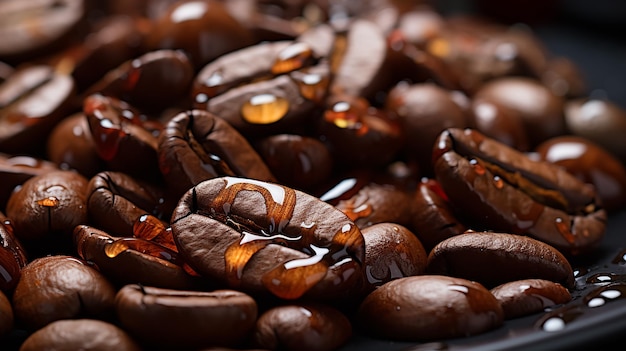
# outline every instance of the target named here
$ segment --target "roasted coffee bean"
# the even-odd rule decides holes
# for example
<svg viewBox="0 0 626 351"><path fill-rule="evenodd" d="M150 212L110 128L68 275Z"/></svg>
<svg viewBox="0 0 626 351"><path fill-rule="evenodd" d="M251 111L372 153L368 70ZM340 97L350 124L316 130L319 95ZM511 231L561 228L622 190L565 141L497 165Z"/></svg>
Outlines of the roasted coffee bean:
<svg viewBox="0 0 626 351"><path fill-rule="evenodd" d="M37 175L60 170L55 163L42 158L36 158L31 156L21 155L20 156L0 153L0 209L4 210L8 200L16 186L20 186L28 179Z"/></svg>
<svg viewBox="0 0 626 351"><path fill-rule="evenodd" d="M39 154L44 154L43 147L50 131L66 114L69 110L71 101L75 88L73 80L69 75L60 74L53 71L52 67L43 65L32 65L16 70L0 87L0 152L22 154L26 153Z"/></svg>
<svg viewBox="0 0 626 351"><path fill-rule="evenodd" d="M225 282L231 287L259 293L269 293L284 299L295 299L305 296L315 299L333 298L343 296L359 282L364 256L364 242L360 230L343 212L311 195L277 184L237 177L221 177L205 181L197 185L184 194L174 212L171 222L172 233L183 257L196 272L207 277Z"/></svg>
<svg viewBox="0 0 626 351"><path fill-rule="evenodd" d="M567 130L564 113L564 99L556 95L539 81L535 79L524 77L505 77L493 80L487 83L476 92L472 98L476 101L484 101L505 108L519 116L523 123L531 148L549 138L565 134Z"/></svg>
<svg viewBox="0 0 626 351"><path fill-rule="evenodd" d="M56 125L49 135L47 142L47 159L55 163L60 168L66 170L74 170L88 178L105 169L105 163L99 156L96 149L95 142L91 133L87 119L83 112L79 112L65 118Z"/></svg>
<svg viewBox="0 0 626 351"><path fill-rule="evenodd" d="M245 138L226 121L217 116L205 111L197 110L191 110L177 115L168 122L158 142L159 168L173 196L177 198L193 186L205 180L223 176L238 176L265 181L275 181L275 177L261 157Z"/></svg>
<svg viewBox="0 0 626 351"><path fill-rule="evenodd" d="M556 95L571 99L579 98L585 96L588 92L587 82L578 66L569 58L557 56L548 60L547 65L540 78L543 84L551 90Z"/></svg>
<svg viewBox="0 0 626 351"><path fill-rule="evenodd" d="M398 154L404 143L404 134L400 123L384 110L371 106L367 100L346 95L336 95L329 98L328 106L324 112L323 118L319 123L317 129L318 133L328 146L335 162L339 167L374 168L390 163Z"/></svg>
<svg viewBox="0 0 626 351"><path fill-rule="evenodd" d="M622 208L626 202L626 166L611 153L599 145L585 138L571 135L552 138L547 140L536 147L535 151L540 159L562 166L569 172L581 180L594 186L604 208L608 211L613 212Z"/></svg>
<svg viewBox="0 0 626 351"><path fill-rule="evenodd" d="M73 31L77 29L83 20L86 10L85 0L47 0L28 2L14 0L0 2L0 14L2 18L0 22L0 35L3 39L0 45L0 59L17 61L31 59L37 55L49 52L58 48L67 42Z"/></svg>
<svg viewBox="0 0 626 351"><path fill-rule="evenodd" d="M404 148L408 158L416 160L423 175L432 174L432 161L430 152L438 136L447 128L464 128L469 126L469 118L464 106L458 103L453 93L432 83L408 84L399 84L390 91L386 101L385 107L397 115L402 129L407 136Z"/></svg>
<svg viewBox="0 0 626 351"><path fill-rule="evenodd" d="M434 166L436 177L453 205L463 212L464 220L471 221L470 228L477 230L490 230L516 234L524 234L545 242L568 255L581 255L597 246L605 234L607 213L601 206L599 198L593 186L581 181L560 166L543 161L534 161L525 154L487 137L475 130L447 129L440 135L433 152Z"/></svg>
<svg viewBox="0 0 626 351"><path fill-rule="evenodd" d="M306 42L295 40L272 43L264 42L224 55L202 68L195 79L193 94L194 108L206 110L224 119L243 135L256 137L296 130L304 130L307 126L311 127L317 119L311 116L321 105L326 95L330 77L329 66L327 60L321 60L317 52ZM255 57L254 61L250 62L250 57Z"/></svg>
<svg viewBox="0 0 626 351"><path fill-rule="evenodd" d="M391 222L403 225L409 225L411 222L412 211L410 194L402 189L391 184L371 182L361 187L353 196L338 201L334 206L342 211L361 229L378 223L387 222Z"/></svg>
<svg viewBox="0 0 626 351"><path fill-rule="evenodd" d="M447 196L438 182L434 179L423 178L418 187L412 200L411 209L412 216L409 226L420 241L427 253L440 242L446 239L460 234L466 231L467 227L456 216L454 207L450 203Z"/></svg>
<svg viewBox="0 0 626 351"><path fill-rule="evenodd" d="M133 335L151 345L156 346L160 349L170 349L174 350L187 349L194 350L202 347L213 346L235 347L244 345L253 330L257 317L257 304L253 298L242 292L231 290L218 290L210 292L175 290L137 285L127 285L119 290L115 299L115 308L122 326Z"/></svg>
<svg viewBox="0 0 626 351"><path fill-rule="evenodd" d="M154 27L147 39L148 50L163 49L180 49L186 52L190 57L194 67L199 68L225 54L250 45L254 42L251 32L235 19L227 10L223 2L212 0L186 0L172 3L163 14L156 18Z"/></svg>
<svg viewBox="0 0 626 351"><path fill-rule="evenodd" d="M481 284L465 279L436 275L422 275L393 280L379 287L365 298L359 307L357 316L361 326L369 335L381 338L410 341L430 341L448 338L464 337L483 333L497 328L503 324L504 314L499 301Z"/></svg>
<svg viewBox="0 0 626 351"><path fill-rule="evenodd" d="M262 139L256 144L256 148L268 167L280 183L293 188L301 190L312 190L330 177L333 167L333 158L327 146L322 141L317 138L293 134L277 134Z"/></svg>
<svg viewBox="0 0 626 351"><path fill-rule="evenodd" d="M162 127L156 123L152 123L133 106L122 100L112 97L108 97L98 94L93 94L84 99L83 110L88 122L90 131L93 137L98 155L106 164L109 170L124 172L139 179L155 181L162 179L158 166L157 150L158 146L158 136ZM152 128L157 124L156 130Z"/></svg>
<svg viewBox="0 0 626 351"><path fill-rule="evenodd" d="M90 219L95 226L116 236L129 237L135 236L137 227L142 219L145 221L146 216L152 216L151 223L157 231L164 230L171 214L168 210L165 214L165 202L163 190L152 184L140 181L124 173L118 172L105 171L97 174L89 180L86 191L88 195L88 210Z"/></svg>
<svg viewBox="0 0 626 351"><path fill-rule="evenodd" d="M524 128L524 124L520 116L503 106L481 100L473 100L470 109L471 115L470 120L470 126L485 135L508 146L523 152L530 151L530 145L526 131Z"/></svg>
<svg viewBox="0 0 626 351"><path fill-rule="evenodd" d="M368 293L389 281L409 276L422 275L426 270L427 253L419 240L408 228L394 223L386 223L375 224L361 230L365 241L365 259L364 263L365 285L365 292Z"/></svg>
<svg viewBox="0 0 626 351"><path fill-rule="evenodd" d="M346 344L352 335L352 327L348 317L338 310L327 305L317 304L295 304L291 305L282 305L271 308L263 313L256 322L252 344L257 347L269 350L311 350L328 351L335 350Z"/></svg>
<svg viewBox="0 0 626 351"><path fill-rule="evenodd" d="M505 233L483 232L467 232L442 241L431 250L428 257L426 272L430 274L442 274L476 281L488 288L492 288L496 286L510 281L535 278L548 280L561 284L567 288L574 288L574 282L573 269L565 256L553 247L545 243L529 237Z"/></svg>
<svg viewBox="0 0 626 351"><path fill-rule="evenodd" d="M13 295L13 305L15 316L19 323L29 330L33 331L43 327L56 320L77 318L83 316L91 316L99 318L110 318L116 292L112 284L96 269L73 257L61 255L53 255L35 259L22 269L22 274Z"/></svg>
<svg viewBox="0 0 626 351"><path fill-rule="evenodd" d="M0 338L10 333L13 329L14 324L14 320L13 309L10 301L7 297L3 290L0 290Z"/></svg>
<svg viewBox="0 0 626 351"><path fill-rule="evenodd" d="M511 319L524 316L543 311L547 308L552 308L558 305L568 303L572 298L570 292L562 285L552 281L541 279L524 279L505 283L495 287L490 290L493 295L497 298L501 305L506 319Z"/></svg>
<svg viewBox="0 0 626 351"><path fill-rule="evenodd" d="M10 220L0 211L0 272L2 272L0 280L0 292L11 295L20 277L22 268L29 262L25 251L22 245L13 233L13 227Z"/></svg>
<svg viewBox="0 0 626 351"><path fill-rule="evenodd" d="M584 137L596 143L604 148L620 159L622 163L626 164L626 140L623 136L626 129L626 110L621 106L607 99L583 98L569 100L565 105L565 118L568 129L575 135Z"/></svg>
<svg viewBox="0 0 626 351"><path fill-rule="evenodd" d="M16 236L34 257L52 253L70 253L66 250L71 247L71 233L76 225L86 223L88 219L86 189L87 191L88 180L80 174L73 171L66 171L60 170L35 176L29 179L13 192L7 204L6 215L10 219Z"/></svg>
<svg viewBox="0 0 626 351"><path fill-rule="evenodd" d="M192 274L187 272L183 261L175 249L151 240L142 238L113 236L99 229L86 225L79 225L74 229L73 236L75 251L80 258L95 265L115 286L122 286L128 284L139 284L164 288L177 289L192 289L200 286Z"/></svg>
<svg viewBox="0 0 626 351"><path fill-rule="evenodd" d="M159 112L178 103L187 96L193 80L193 67L187 56L182 51L164 50L157 50L148 52L136 58L127 61L110 71L84 93L85 96L100 94L126 101L141 110L151 112Z"/></svg>
<svg viewBox="0 0 626 351"><path fill-rule="evenodd" d="M94 319L71 319L67 320L59 320L51 323L29 335L20 348L21 351L52 350L80 350L103 351L113 350L126 351L139 351L142 349L139 344L130 337L126 331L111 323Z"/></svg>

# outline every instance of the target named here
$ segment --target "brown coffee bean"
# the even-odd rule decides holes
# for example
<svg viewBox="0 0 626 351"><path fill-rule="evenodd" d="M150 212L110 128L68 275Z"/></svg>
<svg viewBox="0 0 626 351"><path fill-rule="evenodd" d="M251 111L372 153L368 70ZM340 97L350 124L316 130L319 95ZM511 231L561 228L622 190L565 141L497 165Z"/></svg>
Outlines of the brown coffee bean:
<svg viewBox="0 0 626 351"><path fill-rule="evenodd" d="M580 98L567 101L565 105L565 118L567 126L571 133L578 136L584 137L594 142L603 147L617 157L622 163L626 164L626 140L623 136L626 129L626 109L612 101L606 99L584 98Z"/></svg>
<svg viewBox="0 0 626 351"><path fill-rule="evenodd" d="M199 68L222 55L252 44L253 38L250 31L235 19L227 10L222 2L211 0L194 1L186 0L172 3L165 12L156 18L154 27L147 39L147 45L150 50L159 49L180 49L186 52L190 57L194 67Z"/></svg>
<svg viewBox="0 0 626 351"><path fill-rule="evenodd" d="M29 153L36 154L45 154L43 147L50 131L69 111L71 99L75 89L73 79L68 75L60 74L53 71L52 67L43 65L31 65L15 71L5 82L0 85L0 152L19 154Z"/></svg>
<svg viewBox="0 0 626 351"><path fill-rule="evenodd" d="M535 151L540 159L562 166L569 172L581 180L594 186L604 208L612 212L622 209L626 201L626 166L611 153L599 145L586 138L571 135L552 138L545 141L536 147Z"/></svg>
<svg viewBox="0 0 626 351"><path fill-rule="evenodd" d="M139 344L130 337L127 332L113 324L104 321L92 319L73 319L69 320L59 320L51 323L29 335L20 348L20 351L53 350L63 351L78 350L105 351L111 350L128 351L139 351L142 349Z"/></svg>
<svg viewBox="0 0 626 351"><path fill-rule="evenodd" d="M487 102L503 107L519 116L523 123L525 132L528 137L531 148L549 138L565 134L567 130L564 115L564 101L562 97L556 95L539 81L535 79L524 77L505 77L488 82L474 94L474 100Z"/></svg>
<svg viewBox="0 0 626 351"><path fill-rule="evenodd" d="M556 95L571 99L583 97L588 93L588 88L586 80L580 68L569 58L560 56L556 56L548 60L546 68L540 77L542 83L546 86Z"/></svg>
<svg viewBox="0 0 626 351"><path fill-rule="evenodd" d="M172 217L171 224L172 232L183 257L195 271L202 275L225 282L231 287L259 293L270 293L283 299L294 299L306 296L319 299L343 296L360 281L362 264L364 257L364 242L360 230L343 212L313 196L281 185L244 178L221 177L202 182L184 194Z"/></svg>
<svg viewBox="0 0 626 351"><path fill-rule="evenodd" d="M245 138L225 120L206 111L196 110L191 110L177 115L168 122L158 142L159 166L170 191L177 200L182 194L193 186L205 180L221 176L238 176L267 181L275 181L275 177L261 157Z"/></svg>
<svg viewBox="0 0 626 351"><path fill-rule="evenodd" d="M365 285L365 292L370 292L389 281L409 276L421 275L426 269L427 253L419 240L412 231L401 225L387 222L374 224L361 230L365 241L365 259L364 263Z"/></svg>
<svg viewBox="0 0 626 351"><path fill-rule="evenodd" d="M529 237L505 233L483 232L467 232L442 241L431 250L428 257L426 273L448 275L476 281L489 288L511 281L534 278L549 280L561 284L567 288L574 288L574 277L572 267L564 255L554 248L547 244Z"/></svg>
<svg viewBox="0 0 626 351"><path fill-rule="evenodd" d="M194 276L186 271L184 263L174 248L165 246L157 242L142 238L113 236L99 229L85 225L80 225L75 228L73 236L75 251L80 258L95 265L115 286L122 286L128 284L139 284L164 288L177 289L193 289L199 286Z"/></svg>
<svg viewBox="0 0 626 351"><path fill-rule="evenodd" d="M76 172L59 170L38 175L29 179L13 192L7 204L6 215L11 221L16 236L35 257L51 253L69 253L71 234L75 226L88 222L87 201L86 193L88 182L85 177Z"/></svg>
<svg viewBox="0 0 626 351"><path fill-rule="evenodd" d="M4 336L10 333L13 329L14 324L14 320L13 309L10 301L7 297L3 290L0 290L0 337Z"/></svg>
<svg viewBox="0 0 626 351"><path fill-rule="evenodd" d="M153 216L155 221L154 225L159 228L166 229L171 212L163 213L165 204L164 191L155 185L138 180L124 173L108 171L104 171L97 174L89 180L86 191L88 195L88 210L91 223L95 226L116 236L127 237L135 236L135 230L143 216Z"/></svg>
<svg viewBox="0 0 626 351"><path fill-rule="evenodd" d="M316 138L307 136L292 134L277 134L262 139L256 144L256 148L268 167L280 183L290 187L302 190L310 190L317 186L329 178L333 168L333 158L327 146L320 140Z"/></svg>
<svg viewBox="0 0 626 351"><path fill-rule="evenodd" d="M52 255L35 259L22 269L22 274L13 295L13 306L16 319L26 328L33 331L43 327L56 320L76 318L82 316L91 316L99 318L110 318L115 296L115 289L107 279L94 268L71 256L56 256Z"/></svg>
<svg viewBox="0 0 626 351"><path fill-rule="evenodd" d="M330 306L318 304L294 304L273 307L263 313L257 320L252 343L256 347L269 350L311 350L328 351L335 350L345 345L352 335L352 326L346 315Z"/></svg>
<svg viewBox="0 0 626 351"><path fill-rule="evenodd" d="M56 164L47 160L30 156L23 155L12 155L0 153L0 208L4 210L8 200L16 186L20 186L28 179L36 175L60 170Z"/></svg>
<svg viewBox="0 0 626 351"><path fill-rule="evenodd" d="M66 170L75 170L84 176L90 178L99 172L104 170L105 166L104 162L98 155L93 137L89 128L86 116L81 111L65 118L54 127L49 136L47 142L47 159L55 163L60 168Z"/></svg>
<svg viewBox="0 0 626 351"><path fill-rule="evenodd" d="M393 280L379 287L365 298L359 307L357 315L360 324L369 335L386 339L410 341L427 341L475 335L496 329L503 324L504 316L500 303L485 287L478 283L464 279L437 275L422 275Z"/></svg>
<svg viewBox="0 0 626 351"><path fill-rule="evenodd" d="M440 242L446 239L460 234L466 231L466 227L461 221L457 219L454 208L450 203L445 193L438 182L434 179L423 178L419 184L412 201L411 221L409 226L420 241L427 253Z"/></svg>
<svg viewBox="0 0 626 351"><path fill-rule="evenodd" d="M11 295L20 277L22 268L28 263L28 259L25 250L20 242L13 233L13 226L11 221L0 211L0 272L2 272L0 279L0 292Z"/></svg>
<svg viewBox="0 0 626 351"><path fill-rule="evenodd" d="M520 116L503 106L486 101L473 99L470 109L471 113L471 120L470 124L473 128L491 138L518 150L523 152L530 151L530 145L523 122Z"/></svg>
<svg viewBox="0 0 626 351"><path fill-rule="evenodd" d="M421 173L425 175L432 174L432 166L431 151L438 136L447 128L464 128L469 126L469 118L465 108L456 101L453 93L432 83L422 83L413 85L399 84L390 91L385 104L386 108L397 115L407 137L404 149L409 158L417 160Z"/></svg>
<svg viewBox="0 0 626 351"><path fill-rule="evenodd" d="M459 209L469 227L476 230L490 230L516 234L524 234L545 242L569 255L581 255L597 246L605 234L607 213L601 206L600 200L593 186L581 181L561 167L544 161L534 161L525 154L487 137L475 130L449 129L440 135L433 153L434 166L436 178L455 207Z"/></svg>
<svg viewBox="0 0 626 351"><path fill-rule="evenodd" d="M241 292L230 290L218 290L210 292L175 290L137 285L127 285L120 289L115 298L115 309L123 327L138 338L162 349L195 349L208 346L222 346L229 347L242 346L249 337L257 318L257 304L253 298Z"/></svg>
<svg viewBox="0 0 626 351"><path fill-rule="evenodd" d="M558 283L552 281L541 279L524 279L505 283L495 287L490 290L492 294L496 297L502 306L506 320L524 316L543 311L547 308L553 307L560 304L564 304L570 301L572 297L570 293L565 287Z"/></svg>

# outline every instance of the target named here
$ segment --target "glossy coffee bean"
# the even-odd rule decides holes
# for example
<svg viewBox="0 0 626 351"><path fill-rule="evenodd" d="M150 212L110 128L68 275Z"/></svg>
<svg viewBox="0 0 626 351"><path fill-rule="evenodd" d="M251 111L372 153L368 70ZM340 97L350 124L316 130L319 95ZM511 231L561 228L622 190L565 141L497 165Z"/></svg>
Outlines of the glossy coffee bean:
<svg viewBox="0 0 626 351"><path fill-rule="evenodd" d="M31 2L25 2L17 0L3 1L0 5L0 14L2 18L0 26L0 37L5 38L0 45L0 59L21 60L32 59L37 55L49 52L58 48L68 41L68 37L78 28L84 17L86 10L85 0L68 0L56 1L50 0Z"/></svg>
<svg viewBox="0 0 626 351"><path fill-rule="evenodd" d="M4 292L0 290L0 337L9 334L13 329L14 324L14 320L13 309L10 301Z"/></svg>
<svg viewBox="0 0 626 351"><path fill-rule="evenodd" d="M276 179L261 157L246 139L226 121L218 116L202 110L191 110L177 115L168 122L158 141L158 159L160 170L173 197L179 198L182 194L193 186L205 180L221 176L238 176L265 181L275 181Z"/></svg>
<svg viewBox="0 0 626 351"><path fill-rule="evenodd" d="M16 186L20 186L28 179L37 175L60 170L56 164L45 159L28 156L22 156L0 153L0 208L5 209L8 200Z"/></svg>
<svg viewBox="0 0 626 351"><path fill-rule="evenodd" d="M333 158L327 146L320 140L316 138L294 134L277 134L262 139L256 144L256 148L264 160L268 167L280 183L290 187L302 190L308 190L312 189L328 179L332 171L333 162Z"/></svg>
<svg viewBox="0 0 626 351"><path fill-rule="evenodd" d="M584 98L569 100L565 106L565 117L567 126L572 134L586 138L596 143L604 148L620 159L622 163L626 164L626 141L623 137L626 126L626 110L621 106L609 100L604 99Z"/></svg>
<svg viewBox="0 0 626 351"><path fill-rule="evenodd" d="M558 305L566 303L573 299L571 293L562 285L552 281L541 279L526 279L505 283L495 287L490 290L492 294L496 297L502 306L506 320L520 317L543 311L548 308L552 308Z"/></svg>
<svg viewBox="0 0 626 351"><path fill-rule="evenodd" d="M576 136L562 136L549 139L537 146L535 150L540 159L562 166L569 172L581 180L594 186L604 208L612 212L621 209L626 202L626 166L611 153L599 145L585 138Z"/></svg>
<svg viewBox="0 0 626 351"><path fill-rule="evenodd" d="M470 107L471 116L471 120L470 124L473 128L489 137L509 146L523 152L530 151L530 145L527 133L524 127L524 122L520 116L503 106L482 100L473 100Z"/></svg>
<svg viewBox="0 0 626 351"><path fill-rule="evenodd" d="M235 19L227 10L222 2L211 0L185 0L171 4L163 14L156 19L154 27L147 40L147 45L150 50L159 49L180 49L186 52L190 57L194 67L199 68L220 56L252 44L253 40L251 32Z"/></svg>
<svg viewBox="0 0 626 351"><path fill-rule="evenodd" d="M359 282L362 262L364 258L364 242L360 230L343 212L313 196L278 184L237 177L219 177L198 184L183 195L172 217L171 224L172 232L183 257L195 271L201 275L227 283L229 287L262 294L270 294L285 299L295 299L305 296L314 299L323 299L343 296Z"/></svg>
<svg viewBox="0 0 626 351"><path fill-rule="evenodd" d="M43 65L31 65L15 71L5 82L0 85L0 152L21 154L28 153L44 154L43 147L50 131L66 114L69 110L75 87L73 80L70 76L54 72L52 67Z"/></svg>
<svg viewBox="0 0 626 351"><path fill-rule="evenodd" d="M115 309L123 327L138 338L161 349L196 349L208 346L218 346L231 347L242 346L252 331L257 318L257 304L253 298L241 292L230 290L218 290L210 292L175 290L137 285L127 285L119 290L115 299Z"/></svg>
<svg viewBox="0 0 626 351"><path fill-rule="evenodd" d="M133 106L120 99L99 94L87 96L83 101L83 112L86 116L90 132L93 138L98 156L104 161L109 170L123 172L140 179L155 181L162 179L159 171L157 154L158 142L158 136L162 127L159 123L150 121Z"/></svg>
<svg viewBox="0 0 626 351"><path fill-rule="evenodd" d="M561 167L551 163L533 160L525 154L487 137L475 130L449 129L440 135L433 153L434 166L436 177L453 205L462 213L470 228L477 230L490 230L516 234L524 234L545 242L568 255L580 255L590 251L599 244L605 234L607 213L601 206L597 192L592 185L584 183Z"/></svg>
<svg viewBox="0 0 626 351"><path fill-rule="evenodd" d="M407 228L398 224L386 222L375 224L361 230L365 241L365 259L364 263L365 285L365 291L369 293L389 281L405 277L420 275L424 273L426 269L427 253L416 235Z"/></svg>
<svg viewBox="0 0 626 351"><path fill-rule="evenodd" d="M366 297L359 307L357 315L360 324L368 334L380 338L409 341L427 341L476 335L495 329L503 324L504 314L499 302L486 288L479 283L464 279L440 275L422 275L393 280L381 286Z"/></svg>
<svg viewBox="0 0 626 351"><path fill-rule="evenodd" d="M99 157L96 148L86 117L81 111L65 118L58 123L50 133L47 142L47 159L54 163L60 168L66 170L74 170L88 178L105 169L104 161Z"/></svg>
<svg viewBox="0 0 626 351"><path fill-rule="evenodd" d="M482 101L503 107L518 115L523 123L525 132L528 137L531 148L549 138L565 134L567 130L564 114L564 99L556 95L539 81L535 79L523 77L505 77L488 82L479 89L473 97L475 101Z"/></svg>
<svg viewBox="0 0 626 351"><path fill-rule="evenodd" d="M546 67L540 78L544 85L550 89L555 95L571 99L579 98L585 96L588 92L587 82L586 81L581 70L570 58L557 56L548 60Z"/></svg>
<svg viewBox="0 0 626 351"><path fill-rule="evenodd" d="M397 115L406 136L406 142L404 148L406 154L412 159L416 160L422 173L426 175L432 173L431 156L431 151L437 138L441 132L447 128L464 128L469 126L469 119L464 107L456 102L454 96L451 92L432 83L422 83L410 85L400 83L390 91L385 104L386 108Z"/></svg>
<svg viewBox="0 0 626 351"><path fill-rule="evenodd" d="M352 327L348 317L338 310L327 305L317 304L290 304L273 307L266 311L258 318L251 343L257 347L269 350L313 350L328 351L335 350L345 345L352 335Z"/></svg>
<svg viewBox="0 0 626 351"><path fill-rule="evenodd" d="M149 239L133 237L124 237L114 236L97 228L86 225L79 225L74 229L73 236L76 255L86 261L92 263L114 284L119 287L129 284L138 284L163 288L176 289L193 289L198 287L199 285L193 276L185 270L184 263L175 249Z"/></svg>
<svg viewBox="0 0 626 351"><path fill-rule="evenodd" d="M82 316L91 316L99 318L110 318L114 302L115 290L109 281L96 269L73 257L53 255L35 259L22 270L22 275L13 295L13 306L15 315L20 324L29 330L33 331L43 327L56 320L76 318Z"/></svg>
<svg viewBox="0 0 626 351"><path fill-rule="evenodd" d="M427 253L440 242L446 239L460 234L466 231L467 228L464 223L456 217L455 210L449 201L447 196L438 182L434 179L423 178L418 185L417 189L412 200L412 218L409 226L413 231L424 247Z"/></svg>
<svg viewBox="0 0 626 351"><path fill-rule="evenodd" d="M163 213L165 202L163 190L152 184L140 181L124 173L108 171L104 171L97 174L89 180L86 191L88 196L88 211L91 222L95 226L116 236L131 237L135 235L135 228L143 216L152 216L157 221L153 224L160 228L165 228L171 212Z"/></svg>
<svg viewBox="0 0 626 351"><path fill-rule="evenodd" d="M21 275L21 271L28 262L27 254L19 240L15 236L13 232L13 226L10 220L0 211L0 270L2 273L0 280L0 291L10 296L18 282Z"/></svg>
<svg viewBox="0 0 626 351"><path fill-rule="evenodd" d="M524 236L504 233L484 232L467 232L442 241L430 251L426 269L426 273L447 275L476 281L489 288L511 281L524 279L535 278L548 280L561 284L567 288L574 288L574 277L572 268L566 257L553 247L543 242Z"/></svg>
<svg viewBox="0 0 626 351"><path fill-rule="evenodd" d="M38 175L27 180L11 196L7 204L6 215L10 219L16 236L34 256L53 253L68 252L71 234L76 225L86 223L88 219L86 190L88 182L85 177L73 171L65 171L61 170Z"/></svg>
<svg viewBox="0 0 626 351"><path fill-rule="evenodd" d="M105 351L109 350L130 351L139 351L143 348L125 331L119 327L111 323L95 319L69 319L67 320L59 320L51 323L29 335L20 348L21 351L50 350L68 351L73 350L80 350Z"/></svg>

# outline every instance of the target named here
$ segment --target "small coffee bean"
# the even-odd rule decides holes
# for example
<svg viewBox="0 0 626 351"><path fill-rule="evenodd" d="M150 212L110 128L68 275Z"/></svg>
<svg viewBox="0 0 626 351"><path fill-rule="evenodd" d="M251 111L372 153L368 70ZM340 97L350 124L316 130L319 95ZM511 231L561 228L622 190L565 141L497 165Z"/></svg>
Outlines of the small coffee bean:
<svg viewBox="0 0 626 351"><path fill-rule="evenodd" d="M572 298L571 293L562 285L552 281L541 279L524 279L505 283L495 287L490 290L492 294L496 297L502 306L506 320L524 316L543 311L548 308L569 302Z"/></svg>

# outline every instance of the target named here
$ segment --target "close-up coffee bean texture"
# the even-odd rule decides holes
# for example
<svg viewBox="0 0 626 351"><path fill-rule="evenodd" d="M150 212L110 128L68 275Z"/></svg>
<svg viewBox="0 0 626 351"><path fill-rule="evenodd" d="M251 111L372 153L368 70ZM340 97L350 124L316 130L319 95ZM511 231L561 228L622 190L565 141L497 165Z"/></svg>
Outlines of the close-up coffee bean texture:
<svg viewBox="0 0 626 351"><path fill-rule="evenodd" d="M589 85L588 73L571 58L549 48L522 11L513 19L472 12L445 11L438 1L164 0L121 1L59 0L0 0L0 350L457 350L489 345L496 349L523 347L574 327L595 307L626 297L626 237L619 239L618 220L626 226L626 105ZM626 319L626 303L609 310ZM533 19L554 10L549 0ZM477 1L497 13L495 1Z"/></svg>

